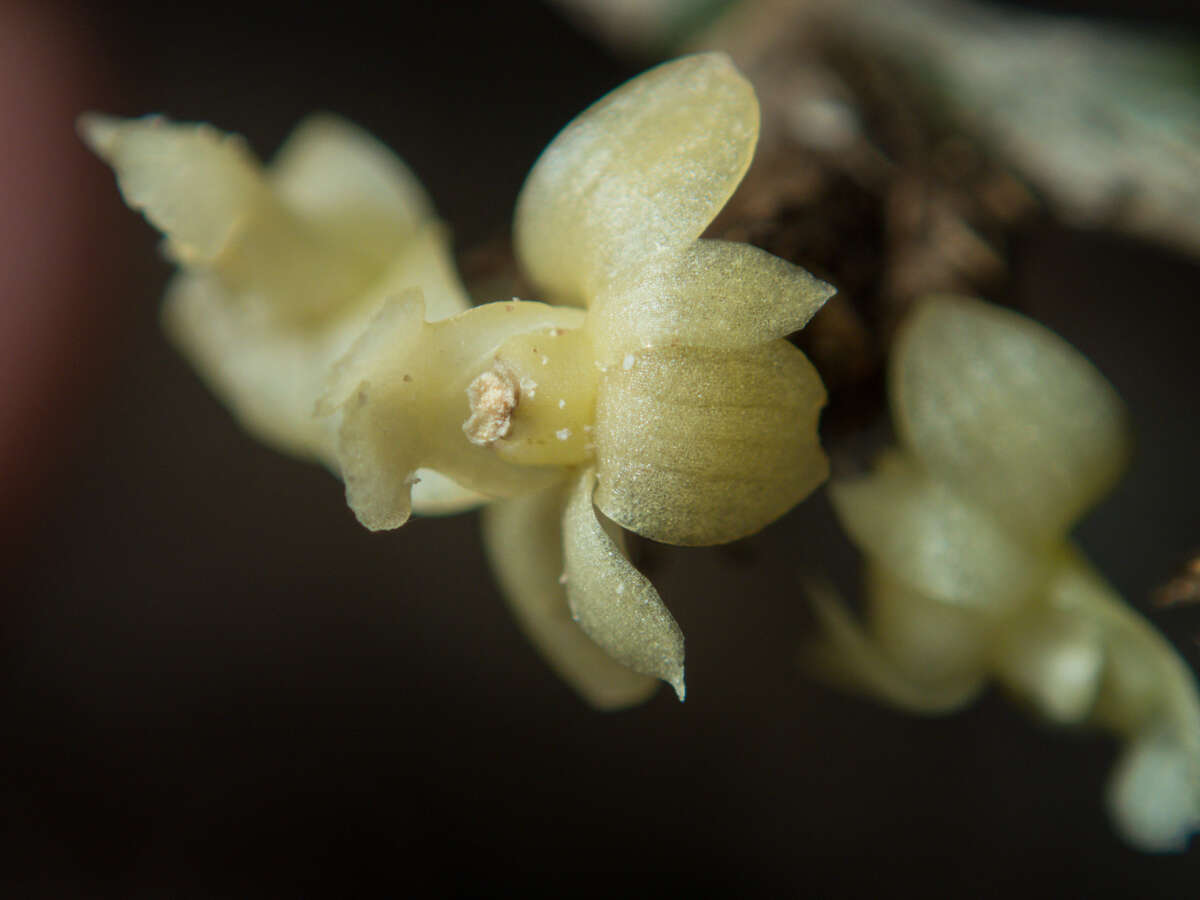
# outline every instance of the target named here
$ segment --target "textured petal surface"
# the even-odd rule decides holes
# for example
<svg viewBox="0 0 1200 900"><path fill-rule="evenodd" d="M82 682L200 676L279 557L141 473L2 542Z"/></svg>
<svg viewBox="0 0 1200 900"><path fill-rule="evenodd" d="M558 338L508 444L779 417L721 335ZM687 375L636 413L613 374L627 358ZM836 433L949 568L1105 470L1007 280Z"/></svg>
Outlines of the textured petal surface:
<svg viewBox="0 0 1200 900"><path fill-rule="evenodd" d="M835 483L830 488L830 497L841 524L869 557L909 589L937 601L962 606L1009 610L1030 601L1046 572L1046 563L992 520L942 484L927 477L916 464L897 454L885 458L874 473L862 479Z"/></svg>
<svg viewBox="0 0 1200 900"><path fill-rule="evenodd" d="M774 341L742 352L692 347L667 347L630 353L604 373L598 393L595 432L599 482L595 503L610 519L646 537L673 544L702 545L727 542L755 532L783 514L825 479L828 465L817 441L816 424L826 393L806 356L785 341Z"/></svg>
<svg viewBox="0 0 1200 900"><path fill-rule="evenodd" d="M658 689L658 679L637 673L615 661L588 636L572 618L562 577L564 566L562 521L570 485L564 483L543 491L493 503L484 509L482 518L484 543L492 568L522 630L560 677L594 707L607 710L625 708L645 701Z"/></svg>
<svg viewBox="0 0 1200 900"><path fill-rule="evenodd" d="M582 474L571 491L563 521L564 553L568 600L572 614L583 630L613 658L637 672L659 678L672 685L682 701L684 694L684 640L682 632L652 585L626 558L618 541L603 527L593 504L595 474L589 469Z"/></svg>
<svg viewBox="0 0 1200 900"><path fill-rule="evenodd" d="M918 682L900 668L854 618L832 589L820 584L809 584L808 593L822 632L822 639L808 646L802 658L814 674L840 687L860 692L908 712L935 714L952 712L973 700L982 688L983 681L979 676L965 673L938 681Z"/></svg>
<svg viewBox="0 0 1200 900"><path fill-rule="evenodd" d="M779 338L801 329L834 292L834 288L788 262L750 245L701 239L680 255L670 257L659 265L640 269L606 286L591 306L591 328L603 350L602 362L608 362L626 352L649 346L678 343L725 349L742 348Z"/></svg>
<svg viewBox="0 0 1200 900"><path fill-rule="evenodd" d="M665 251L680 251L696 240L732 194L749 165L758 135L758 105L752 88L724 54L702 54L665 63L626 83L593 105L570 124L549 145L532 170L519 196L515 222L516 252L526 271L550 302L586 305L612 276Z"/></svg>
<svg viewBox="0 0 1200 900"><path fill-rule="evenodd" d="M385 305L334 370L317 411L327 415L341 410L342 422L337 447L337 465L346 484L348 502L362 523L372 530L400 527L409 517L411 489L418 468L434 468L464 488L493 496L505 496L542 487L561 475L556 468L510 465L489 449L468 442L462 427L469 414L466 386L491 363L496 348L515 333L555 327L578 327L583 313L573 309L556 309L543 304L514 302L488 304L436 322L425 322L420 292L412 292Z"/></svg>
<svg viewBox="0 0 1200 900"><path fill-rule="evenodd" d="M1128 459L1129 442L1125 411L1115 391L1084 357L1051 332L1023 316L978 301L961 298L937 298L926 302L910 319L896 344L891 369L892 404L898 432L931 472L951 482L964 497L976 501L1030 541L1047 540L1063 536L1075 519L1113 484Z"/></svg>

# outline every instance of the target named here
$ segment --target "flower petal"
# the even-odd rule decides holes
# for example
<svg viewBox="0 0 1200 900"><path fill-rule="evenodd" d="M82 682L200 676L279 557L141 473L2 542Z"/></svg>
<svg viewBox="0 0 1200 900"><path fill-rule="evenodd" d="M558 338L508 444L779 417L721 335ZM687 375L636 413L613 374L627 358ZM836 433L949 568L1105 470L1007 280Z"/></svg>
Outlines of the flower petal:
<svg viewBox="0 0 1200 900"><path fill-rule="evenodd" d="M751 245L714 240L699 240L678 257L670 257L662 266L637 270L630 281L619 281L605 288L590 308L591 324L597 343L603 347L602 360L606 362L634 349L676 343L725 349L742 348L783 337L801 329L836 290L795 265Z"/></svg>
<svg viewBox="0 0 1200 900"><path fill-rule="evenodd" d="M867 565L865 587L869 599L867 618L871 634L881 649L908 681L916 685L941 685L979 680L985 677L995 636L996 618L977 608L947 604L923 595L903 585L878 565Z"/></svg>
<svg viewBox="0 0 1200 900"><path fill-rule="evenodd" d="M313 406L323 387L325 371L339 348L326 351L323 337L255 315L240 298L230 294L216 277L207 273L182 272L169 283L162 314L164 330L180 352L186 356L211 390L229 407L242 427L271 448L303 459L331 464L336 425L313 417Z"/></svg>
<svg viewBox="0 0 1200 900"><path fill-rule="evenodd" d="M568 601L573 616L585 633L613 658L636 672L662 679L673 686L681 701L684 697L684 637L678 625L649 581L631 565L624 555L621 545L602 525L592 501L595 484L595 472L589 468L581 474L569 497L563 521L564 558Z"/></svg>
<svg viewBox="0 0 1200 900"><path fill-rule="evenodd" d="M802 657L805 664L816 675L840 687L858 691L903 710L916 713L937 714L952 712L973 700L982 689L983 679L975 674L965 673L934 683L920 683L914 680L895 663L853 617L831 587L818 583L807 585L809 598L822 630L823 638L807 647Z"/></svg>
<svg viewBox="0 0 1200 900"><path fill-rule="evenodd" d="M987 507L1017 533L1039 542L1063 536L1075 519L1113 484L1129 456L1129 434L1123 405L1111 386L1082 355L1047 329L1016 313L965 298L941 297L928 300L913 315L897 340L891 366L892 405L899 434L932 473L951 482L962 495Z"/></svg>
<svg viewBox="0 0 1200 900"><path fill-rule="evenodd" d="M405 240L392 248L389 255L389 264L372 286L361 306L373 313L386 301L413 287L420 287L425 304L425 320L432 322L451 317L470 308L470 300L456 268L446 227L440 222L430 221L414 229ZM354 334L360 333L365 322L360 322Z"/></svg>
<svg viewBox="0 0 1200 900"><path fill-rule="evenodd" d="M400 288L418 287L437 304L432 313L447 317L468 308L439 225L432 224L417 229L399 248L392 266L374 288L319 323L290 321L265 314L255 299L231 294L216 276L203 272L182 272L168 286L163 313L164 329L217 395L231 407L243 427L265 443L280 451L333 466L337 420L314 417L314 406L324 390L330 368L351 346L389 294L396 295Z"/></svg>
<svg viewBox="0 0 1200 900"><path fill-rule="evenodd" d="M1196 781L1196 762L1190 748L1176 743L1168 734L1152 733L1135 740L1123 753L1105 791L1110 814L1121 833L1132 845L1145 852L1182 852L1187 849L1191 836L1200 831L1200 794Z"/></svg>
<svg viewBox="0 0 1200 900"><path fill-rule="evenodd" d="M1060 554L1047 588L1047 603L1064 614L1087 618L1103 629L1107 668L1096 708L1096 718L1104 725L1126 735L1167 726L1181 745L1190 746L1195 761L1197 793L1200 797L1200 694L1195 673L1168 640L1121 598L1076 548L1069 544Z"/></svg>
<svg viewBox="0 0 1200 900"><path fill-rule="evenodd" d="M159 116L125 120L98 114L87 114L79 120L80 133L91 149L114 169L123 198L129 206L143 212L149 221L187 254L202 258L215 256L228 239L234 224L251 213L257 205L270 202L268 189L259 166L243 140L204 124L174 124Z"/></svg>
<svg viewBox="0 0 1200 900"><path fill-rule="evenodd" d="M488 448L469 443L461 428L469 413L467 386L490 362L495 349L515 333L555 327L572 328L582 323L581 311L520 302L487 304L436 322L424 322L420 291L412 291L386 304L334 369L317 411L323 416L341 412L342 418L336 453L338 467L346 485L348 502L364 526L376 530L400 527L411 513L411 490L419 468L433 468L465 488L493 496L507 496L547 485L560 476L560 468L509 464Z"/></svg>
<svg viewBox="0 0 1200 900"><path fill-rule="evenodd" d="M496 578L522 630L560 677L594 707L605 710L620 709L643 702L657 690L658 681L618 663L587 636L572 618L563 581L563 519L569 486L565 483L534 493L496 502L484 508L482 519L484 544Z"/></svg>
<svg viewBox="0 0 1200 900"><path fill-rule="evenodd" d="M1200 830L1200 698L1195 674L1174 647L1108 585L1077 550L1068 546L1050 583L1047 602L1057 611L1084 617L1102 629L1106 665L1093 720L1128 738L1130 742L1109 782L1107 801L1117 826L1135 846L1154 852L1185 850L1189 836Z"/></svg>
<svg viewBox="0 0 1200 900"><path fill-rule="evenodd" d="M412 487L411 503L413 512L418 515L431 516L452 515L476 508L488 502L488 498L480 493L462 487L451 479L432 469L420 468L415 471L416 480Z"/></svg>
<svg viewBox="0 0 1200 900"><path fill-rule="evenodd" d="M316 223L337 242L357 248L382 268L388 264L394 249L434 215L431 202L416 176L395 154L368 133L349 122L328 114L309 116L296 127L274 157L266 177L284 202L309 222Z"/></svg>
<svg viewBox="0 0 1200 900"><path fill-rule="evenodd" d="M681 250L697 239L735 190L750 162L758 135L759 111L752 87L724 54L712 53L686 57L656 67L613 91L567 125L545 150L531 172L518 199L515 226L515 250L527 273L552 302L585 305L613 275L663 251Z"/></svg>
<svg viewBox="0 0 1200 900"><path fill-rule="evenodd" d="M1106 659L1102 628L1093 618L1053 609L1036 608L1008 623L996 650L996 677L1018 696L1030 703L1044 717L1058 724L1080 724L1090 716L1099 692Z"/></svg>
<svg viewBox="0 0 1200 900"><path fill-rule="evenodd" d="M917 593L943 603L1008 611L1030 601L1046 573L1046 564L1022 543L1015 540L991 518L960 498L946 486L926 476L916 463L896 453L883 458L876 471L865 478L832 483L829 495L842 526L869 557L897 581Z"/></svg>
<svg viewBox="0 0 1200 900"><path fill-rule="evenodd" d="M813 367L801 352L784 341L775 341L744 351L672 346L630 353L603 374L597 397L595 437L599 483L595 503L609 518L645 537L673 544L703 545L727 542L754 533L790 509L827 477L827 462L818 444L816 426L826 394Z"/></svg>
<svg viewBox="0 0 1200 900"><path fill-rule="evenodd" d="M126 121L95 115L82 118L79 127L91 147L114 168L125 201L165 234L167 253L184 267L204 269L216 275L231 294L266 297L269 315L282 319L307 320L323 317L345 300L359 297L378 274L378 267L354 246L333 244L321 230L287 207L265 178L264 173L242 140L205 125L178 125L156 117Z"/></svg>

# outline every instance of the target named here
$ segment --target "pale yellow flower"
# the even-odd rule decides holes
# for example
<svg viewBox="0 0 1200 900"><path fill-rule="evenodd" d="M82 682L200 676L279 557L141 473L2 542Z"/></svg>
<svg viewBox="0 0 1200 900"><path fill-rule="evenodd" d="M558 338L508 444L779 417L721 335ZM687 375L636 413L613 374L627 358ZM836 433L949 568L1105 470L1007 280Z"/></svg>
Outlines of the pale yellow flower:
<svg viewBox="0 0 1200 900"><path fill-rule="evenodd" d="M552 306L515 301L487 304L440 323L422 324L419 296L392 301L338 368L322 409L343 411L339 460L351 506L370 528L396 527L408 517L407 492L415 469L426 465L481 493L515 498L489 507L484 525L489 555L524 629L565 677L597 706L617 706L640 700L661 677L683 694L683 635L651 584L628 563L607 520L655 540L688 545L721 543L755 532L789 509L825 478L827 468L815 431L825 392L809 361L781 337L802 327L833 291L803 271L750 246L698 239L736 187L750 162L758 130L758 107L751 87L722 54L687 57L650 71L601 100L564 129L538 161L517 200L516 241L519 259Z"/></svg>
<svg viewBox="0 0 1200 900"><path fill-rule="evenodd" d="M1125 412L1118 395L1086 359L1051 332L1022 316L975 300L944 297L925 301L903 328L894 349L889 379L892 412L902 447L887 453L871 476L830 486L836 512L867 558L867 625L861 628L829 591L815 591L815 606L826 633L809 658L824 675L904 709L926 713L948 712L970 701L993 678L1053 723L1101 725L1127 738L1126 749L1109 786L1108 802L1116 823L1130 841L1146 850L1181 850L1200 825L1200 705L1194 676L1172 647L1117 596L1066 537L1073 523L1111 487L1127 462L1129 439Z"/></svg>
<svg viewBox="0 0 1200 900"><path fill-rule="evenodd" d="M168 250L183 268L168 297L168 322L180 343L250 430L282 449L322 460L344 479L349 505L368 529L397 528L416 512L458 509L482 497L501 499L486 512L485 537L493 567L525 630L567 680L598 707L622 706L645 698L663 678L683 696L683 635L657 593L622 554L619 524L654 540L691 545L722 543L753 533L787 511L823 480L828 470L815 431L825 391L806 357L782 338L805 324L833 290L796 267L749 246L699 239L746 172L758 134L758 107L752 88L723 54L707 54L663 64L605 97L564 129L539 160L520 195L516 221L517 254L547 303L507 300L468 309L428 202L408 170L369 139L337 124L322 142L302 129L264 174L236 143L207 129L92 119L83 128L92 145L116 167L126 198L168 234Z"/></svg>

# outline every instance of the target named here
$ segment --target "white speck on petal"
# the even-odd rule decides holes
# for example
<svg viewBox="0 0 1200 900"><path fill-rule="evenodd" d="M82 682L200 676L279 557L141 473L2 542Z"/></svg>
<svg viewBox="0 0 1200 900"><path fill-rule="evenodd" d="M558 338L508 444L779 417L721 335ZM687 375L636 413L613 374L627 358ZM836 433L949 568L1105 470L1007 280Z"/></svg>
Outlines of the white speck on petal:
<svg viewBox="0 0 1200 900"><path fill-rule="evenodd" d="M622 364L623 370L627 371L633 368L635 361L633 354L625 354Z"/></svg>
<svg viewBox="0 0 1200 900"><path fill-rule="evenodd" d="M571 435L571 432L569 428L563 428L556 431L556 435L557 439L561 441L565 441L569 439Z"/></svg>
<svg viewBox="0 0 1200 900"><path fill-rule="evenodd" d="M560 399L558 402L558 408L560 409L564 409L566 405L566 403L565 399Z"/></svg>

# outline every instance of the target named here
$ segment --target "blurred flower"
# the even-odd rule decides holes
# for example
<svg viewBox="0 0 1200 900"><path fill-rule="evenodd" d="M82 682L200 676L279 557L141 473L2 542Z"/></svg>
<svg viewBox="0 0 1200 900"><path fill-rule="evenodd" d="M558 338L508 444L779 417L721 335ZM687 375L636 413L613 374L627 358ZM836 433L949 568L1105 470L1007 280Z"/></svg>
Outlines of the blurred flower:
<svg viewBox="0 0 1200 900"><path fill-rule="evenodd" d="M124 121L91 113L80 120L80 131L92 149L115 169L123 197L165 235L164 251L180 268L168 287L163 313L166 332L250 433L280 451L336 468L337 417L318 419L313 413L334 362L343 355L387 297L412 287L420 287L431 320L456 314L470 305L453 266L446 228L435 219L426 192L403 162L359 128L329 115L312 116L295 129L267 169L260 166L240 139L205 125L172 124L159 117ZM426 471L413 501L420 512L454 511L478 503L478 497Z"/></svg>
<svg viewBox="0 0 1200 900"><path fill-rule="evenodd" d="M892 411L902 447L886 453L871 476L830 487L836 513L867 559L868 625L863 629L827 590L814 591L814 605L826 632L808 658L823 676L912 712L948 712L972 700L992 677L1048 720L1068 725L1094 722L1127 738L1126 749L1109 786L1108 802L1116 823L1130 841L1145 850L1180 850L1200 824L1200 704L1193 675L1171 646L1117 596L1067 539L1068 529L1115 483L1128 457L1129 439L1124 407L1112 388L1086 359L1056 336L1023 316L973 300L941 296L919 306L895 343L889 381Z"/></svg>

